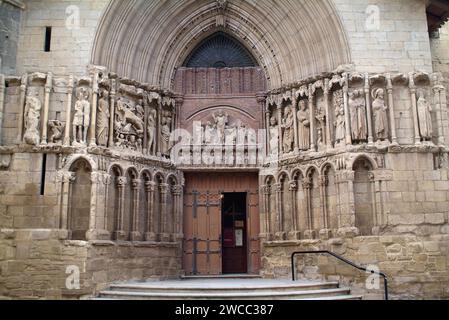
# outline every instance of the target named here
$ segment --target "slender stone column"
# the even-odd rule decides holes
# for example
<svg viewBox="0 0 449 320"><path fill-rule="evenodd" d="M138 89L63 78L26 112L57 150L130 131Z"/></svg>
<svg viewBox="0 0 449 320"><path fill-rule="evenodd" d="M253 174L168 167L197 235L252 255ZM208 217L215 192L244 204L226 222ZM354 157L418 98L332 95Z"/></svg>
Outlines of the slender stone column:
<svg viewBox="0 0 449 320"><path fill-rule="evenodd" d="M327 176L325 175L320 177L320 185L321 205L321 209L323 220L324 228L318 233L320 233L320 237L321 239L326 240L330 238L331 236L331 232L330 227L328 207L327 208L328 199L327 188L329 184L329 180Z"/></svg>
<svg viewBox="0 0 449 320"><path fill-rule="evenodd" d="M108 145L111 149L114 145L114 123L115 113L116 93L116 80L112 78L111 83L110 104L110 111L109 128Z"/></svg>
<svg viewBox="0 0 449 320"><path fill-rule="evenodd" d="M365 87L364 85L365 97L367 114L368 134L368 144L371 145L374 143L373 130L373 123L372 110L370 92L369 74L367 72L365 75Z"/></svg>
<svg viewBox="0 0 449 320"><path fill-rule="evenodd" d="M375 179L375 175L373 171L369 173L370 182L372 189L372 211L373 223L372 234L375 235L379 234L379 232L381 224L382 208L381 199L381 188L380 184L381 182L377 179Z"/></svg>
<svg viewBox="0 0 449 320"><path fill-rule="evenodd" d="M282 125L283 121L282 120L282 103L279 103L278 107L277 105L278 117L278 122L279 140L279 147L278 145L279 151L279 156L282 157L284 152L283 147L283 134Z"/></svg>
<svg viewBox="0 0 449 320"><path fill-rule="evenodd" d="M5 78L3 74L0 74L0 146L2 143L2 128L4 109L4 104L5 88L6 84L5 82Z"/></svg>
<svg viewBox="0 0 449 320"><path fill-rule="evenodd" d="M108 227L109 219L108 215L109 209L108 205L109 205L110 190L112 181L112 176L108 174L104 174L103 178L104 188L104 201L103 222L103 230L107 231L109 233Z"/></svg>
<svg viewBox="0 0 449 320"><path fill-rule="evenodd" d="M348 74L344 72L343 77L343 93L344 103L345 121L346 141L346 145L348 146L352 145L351 125L349 109L348 93L349 91Z"/></svg>
<svg viewBox="0 0 449 320"><path fill-rule="evenodd" d="M387 74L387 86L388 100L388 104L390 119L390 125L392 141L392 145L398 145L397 135L396 130L395 109L394 105L393 86L391 76L391 74Z"/></svg>
<svg viewBox="0 0 449 320"><path fill-rule="evenodd" d="M64 140L63 142L64 146L70 146L71 142L70 138L71 122L72 99L73 95L74 83L74 77L71 75L68 82L67 89L67 96L66 115L65 132L64 136Z"/></svg>
<svg viewBox="0 0 449 320"><path fill-rule="evenodd" d="M155 183L151 181L147 181L146 183L145 181L145 189L147 196L147 222L146 229L145 240L153 242L157 241L157 235L155 231L154 224L154 196L156 184Z"/></svg>
<svg viewBox="0 0 449 320"><path fill-rule="evenodd" d="M273 233L273 229L271 217L272 212L271 211L270 201L272 189L270 185L267 185L265 189L264 188L265 200L266 220L266 225L268 237L267 241L268 240L269 242L272 238Z"/></svg>
<svg viewBox="0 0 449 320"><path fill-rule="evenodd" d="M265 241L269 241L272 239L271 226L271 220L270 203L270 199L271 189L270 185L263 185L261 188L261 198L263 206L262 210L265 214L263 223L262 232L261 236L263 237Z"/></svg>
<svg viewBox="0 0 449 320"><path fill-rule="evenodd" d="M142 181L138 179L133 179L131 184L132 188L133 199L132 200L133 204L132 217L132 228L130 236L131 241L141 241L142 239L142 235L140 231L139 230L140 221L139 216L139 206L140 192Z"/></svg>
<svg viewBox="0 0 449 320"><path fill-rule="evenodd" d="M332 149L333 148L332 135L331 123L331 119L330 115L331 115L329 100L329 84L330 80L326 78L324 84L324 94L326 118L326 145L328 150Z"/></svg>
<svg viewBox="0 0 449 320"><path fill-rule="evenodd" d="M339 228L337 234L341 237L354 237L359 234L359 230L355 227L355 211L354 188L354 184L355 172L351 170L345 171L339 171L337 178L337 182L340 186L339 191L341 208L340 223Z"/></svg>
<svg viewBox="0 0 449 320"><path fill-rule="evenodd" d="M126 240L127 236L126 232L124 230L124 221L125 199L125 189L127 184L127 180L126 177L118 177L117 181L117 185L119 197L118 202L118 213L116 217L116 229L114 233L116 241L117 240Z"/></svg>
<svg viewBox="0 0 449 320"><path fill-rule="evenodd" d="M299 152L299 140L298 125L298 121L297 117L298 109L296 96L297 95L293 94L292 103L292 108L294 123L294 150L295 154L298 154Z"/></svg>
<svg viewBox="0 0 449 320"><path fill-rule="evenodd" d="M275 239L278 240L285 240L284 220L282 206L282 194L283 190L282 185L281 183L276 183L278 184L273 185L274 190L276 193L276 219L277 223L276 230Z"/></svg>
<svg viewBox="0 0 449 320"><path fill-rule="evenodd" d="M17 144L21 144L23 142L23 138L25 110L26 95L28 79L28 75L26 74L22 76L20 90L20 101L19 105L18 124L18 129Z"/></svg>
<svg viewBox="0 0 449 320"><path fill-rule="evenodd" d="M160 201L160 213L161 217L160 222L160 241L163 242L169 242L170 240L170 234L166 231L168 230L167 219L167 198L169 189L169 185L164 183L159 185Z"/></svg>
<svg viewBox="0 0 449 320"><path fill-rule="evenodd" d="M173 220L174 224L173 233L173 238L174 242L178 242L182 241L183 237L182 230L181 232L182 218L182 201L181 203L183 188L181 185L177 185L172 188L173 201L174 205L173 212Z"/></svg>
<svg viewBox="0 0 449 320"><path fill-rule="evenodd" d="M261 226L260 231L261 237L265 239L267 234L267 213L266 202L265 197L266 197L265 193L266 185L262 185L259 189L260 191L259 196L261 217L263 217L263 220L261 220Z"/></svg>
<svg viewBox="0 0 449 320"><path fill-rule="evenodd" d="M175 97L176 111L176 116L175 129L180 129L181 127L181 109L184 102L184 100L183 96L177 96Z"/></svg>
<svg viewBox="0 0 449 320"><path fill-rule="evenodd" d="M271 121L269 109L265 111L265 115L266 121L265 119L266 125L266 154L267 158L270 157L271 153L271 149L270 142L271 139L270 134Z"/></svg>
<svg viewBox="0 0 449 320"><path fill-rule="evenodd" d="M445 143L444 133L443 114L443 104L442 93L444 89L444 88L440 83L438 74L434 74L432 75L433 81L433 86L432 90L434 95L434 100L435 110L437 120L438 138L438 144L440 145L444 145Z"/></svg>
<svg viewBox="0 0 449 320"><path fill-rule="evenodd" d="M421 138L419 128L419 124L417 108L417 101L416 94L417 90L414 81L413 73L409 73L409 85L411 98L412 108L414 127L414 131L415 135L414 139L415 145L420 145L421 143Z"/></svg>
<svg viewBox="0 0 449 320"><path fill-rule="evenodd" d="M69 237L68 231L69 227L69 221L68 221L70 206L69 202L69 198L71 186L75 181L76 177L74 173L70 172L63 172L58 174L57 181L60 186L60 208L59 225L59 229L67 233L66 237Z"/></svg>
<svg viewBox="0 0 449 320"><path fill-rule="evenodd" d="M307 239L311 239L315 238L314 224L313 220L312 207L312 200L311 198L312 194L313 182L311 178L310 177L306 177L303 181L303 189L305 192L306 201L307 219L307 228L308 228L304 233L304 238Z"/></svg>
<svg viewBox="0 0 449 320"><path fill-rule="evenodd" d="M49 115L50 95L53 84L53 77L52 73L48 73L45 88L44 103L44 107L42 121L41 125L42 129L41 144L46 145L48 142L48 123Z"/></svg>
<svg viewBox="0 0 449 320"><path fill-rule="evenodd" d="M88 240L96 240L97 238L97 223L98 203L97 199L100 176L100 174L94 171L91 175L91 192L90 207L89 226L89 230L87 231L86 238Z"/></svg>
<svg viewBox="0 0 449 320"><path fill-rule="evenodd" d="M90 134L90 138L89 147L93 147L97 146L96 141L96 126L97 106L98 102L99 84L98 86L99 76L98 71L94 71L93 77L92 90L92 96L91 113Z"/></svg>
<svg viewBox="0 0 449 320"><path fill-rule="evenodd" d="M440 134L441 136L442 145L446 145L445 130L444 119L448 118L447 117L447 109L448 111L447 98L446 88L444 85L440 85L439 97L440 99L440 110L442 121L443 122Z"/></svg>
<svg viewBox="0 0 449 320"><path fill-rule="evenodd" d="M291 199L292 209L291 214L292 214L291 218L292 228L293 229L288 235L288 239L291 240L299 240L300 238L300 234L298 226L298 222L297 201L297 197L296 197L298 189L298 186L296 181L291 181L289 186L289 190L291 194Z"/></svg>
<svg viewBox="0 0 449 320"><path fill-rule="evenodd" d="M159 103L157 111L158 113L157 120L156 141L155 139L156 144L156 148L157 152L156 153L158 157L162 156L162 152L161 141L162 134L161 130L162 124L163 110L162 105L163 104Z"/></svg>
<svg viewBox="0 0 449 320"><path fill-rule="evenodd" d="M315 113L314 100L314 96L312 88L312 86L310 83L309 88L309 99L308 97L310 116L310 136L311 142L310 146L312 151L316 151L316 141L315 124L316 126L315 119Z"/></svg>

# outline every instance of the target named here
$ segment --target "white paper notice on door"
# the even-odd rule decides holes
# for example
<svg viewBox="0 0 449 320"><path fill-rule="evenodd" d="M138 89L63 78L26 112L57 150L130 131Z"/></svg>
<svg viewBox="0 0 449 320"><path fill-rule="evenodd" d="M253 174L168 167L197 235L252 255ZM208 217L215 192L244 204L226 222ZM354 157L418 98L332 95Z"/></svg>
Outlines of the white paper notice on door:
<svg viewBox="0 0 449 320"><path fill-rule="evenodd" d="M243 247L243 229L236 229L235 232L235 243L236 247Z"/></svg>

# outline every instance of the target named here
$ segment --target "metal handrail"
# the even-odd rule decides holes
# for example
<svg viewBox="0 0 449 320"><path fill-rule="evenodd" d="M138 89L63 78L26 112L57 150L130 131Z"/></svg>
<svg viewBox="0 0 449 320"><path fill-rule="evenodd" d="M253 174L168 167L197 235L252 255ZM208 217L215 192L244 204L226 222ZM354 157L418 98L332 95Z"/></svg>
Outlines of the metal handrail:
<svg viewBox="0 0 449 320"><path fill-rule="evenodd" d="M327 254L353 267L357 269L365 272L369 272L372 274L376 274L384 278L384 280L385 300L389 300L388 284L388 280L386 275L384 273L375 271L373 270L369 270L366 268L360 266L334 253L326 250L321 250L323 251L301 251L292 253L291 257L292 275L292 280L295 281L296 269L295 261L294 259L296 255L317 254Z"/></svg>

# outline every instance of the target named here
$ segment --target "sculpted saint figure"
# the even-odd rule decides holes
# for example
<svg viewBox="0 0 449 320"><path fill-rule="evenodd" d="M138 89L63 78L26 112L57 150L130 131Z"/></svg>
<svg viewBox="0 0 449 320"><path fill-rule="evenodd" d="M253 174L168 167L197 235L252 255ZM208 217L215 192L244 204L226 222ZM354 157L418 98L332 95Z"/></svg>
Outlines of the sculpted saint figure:
<svg viewBox="0 0 449 320"><path fill-rule="evenodd" d="M291 106L287 106L285 110L285 117L284 122L282 125L283 130L284 128L283 139L283 149L285 153L289 153L293 151L294 139L294 121L293 116L294 118L293 112Z"/></svg>
<svg viewBox="0 0 449 320"><path fill-rule="evenodd" d="M374 116L374 124L377 140L382 141L388 139L388 119L387 112L388 108L385 102L385 93L383 89L379 88L380 89L376 89L372 92L373 102L372 104Z"/></svg>
<svg viewBox="0 0 449 320"><path fill-rule="evenodd" d="M221 144L222 143L225 141L225 132L226 126L228 123L229 116L224 114L223 111L219 111L217 114L213 114L213 116L216 126L218 138Z"/></svg>
<svg viewBox="0 0 449 320"><path fill-rule="evenodd" d="M108 91L104 89L100 91L100 99L98 103L97 123L96 126L97 140L97 144L100 146L106 147L108 142L109 132L109 119L110 115L109 108L109 95Z"/></svg>
<svg viewBox="0 0 449 320"><path fill-rule="evenodd" d="M148 141L147 142L148 146L147 148L149 153L151 154L152 152L155 140L156 132L156 122L157 112L154 108L149 110L147 125L147 137Z"/></svg>
<svg viewBox="0 0 449 320"><path fill-rule="evenodd" d="M339 90L334 93L335 116L335 120L334 124L335 128L335 139L336 145L338 145L342 144L345 140L346 131L345 122L345 116L344 107L343 94L342 90Z"/></svg>
<svg viewBox="0 0 449 320"><path fill-rule="evenodd" d="M24 136L24 140L26 144L38 146L39 145L40 139L39 126L40 120L40 116L42 105L39 98L37 91L34 95L30 95L26 97L25 118L25 128L26 130Z"/></svg>
<svg viewBox="0 0 449 320"><path fill-rule="evenodd" d="M424 91L420 90L417 94L418 101L417 102L418 115L419 123L419 127L421 136L424 141L429 141L432 139L433 131L432 118L431 114L433 110L430 104L425 97Z"/></svg>
<svg viewBox="0 0 449 320"><path fill-rule="evenodd" d="M53 121L49 121L49 129L50 133L49 140L50 143L55 143L59 142L62 138L64 125L63 125L61 121L57 120L51 120Z"/></svg>
<svg viewBox="0 0 449 320"><path fill-rule="evenodd" d="M366 103L363 94L362 90L354 90L349 96L348 104L350 109L351 115L351 121L352 137L354 141L361 142L367 140L367 130L366 107Z"/></svg>
<svg viewBox="0 0 449 320"><path fill-rule="evenodd" d="M306 100L300 100L299 103L299 110L297 114L298 124L299 145L299 149L303 151L309 150L310 148L310 113L309 113Z"/></svg>
<svg viewBox="0 0 449 320"><path fill-rule="evenodd" d="M236 144L237 136L237 127L235 126L230 126L226 128L225 133L225 144L228 146L233 146Z"/></svg>
<svg viewBox="0 0 449 320"><path fill-rule="evenodd" d="M205 127L204 134L204 142L207 146L216 142L216 133L215 126L209 121L208 121Z"/></svg>
<svg viewBox="0 0 449 320"><path fill-rule="evenodd" d="M162 150L161 150L163 154L167 154L169 152L170 146L170 138L171 132L170 127L171 119L168 117L164 117L162 121L161 134L161 142Z"/></svg>
<svg viewBox="0 0 449 320"><path fill-rule="evenodd" d="M73 128L73 134L74 144L79 143L85 144L87 140L87 136L88 130L90 123L90 103L88 100L90 95L88 89L84 88L79 88L77 95L77 101L75 104L75 110L73 122L72 124Z"/></svg>
<svg viewBox="0 0 449 320"><path fill-rule="evenodd" d="M278 155L279 151L279 130L277 125L277 121L275 117L270 118L270 131L269 129L270 135L270 153L273 155Z"/></svg>

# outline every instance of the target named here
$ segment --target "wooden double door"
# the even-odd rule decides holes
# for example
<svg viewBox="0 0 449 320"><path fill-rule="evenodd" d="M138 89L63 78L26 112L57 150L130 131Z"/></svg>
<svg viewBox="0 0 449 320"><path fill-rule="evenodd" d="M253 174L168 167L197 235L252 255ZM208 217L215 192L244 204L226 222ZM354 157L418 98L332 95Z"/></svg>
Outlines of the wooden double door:
<svg viewBox="0 0 449 320"><path fill-rule="evenodd" d="M186 185L184 199L184 221L183 268L187 275L206 275L239 274L243 273L258 274L260 267L260 246L259 237L260 227L259 210L258 177L257 173L189 173L185 174Z"/></svg>

